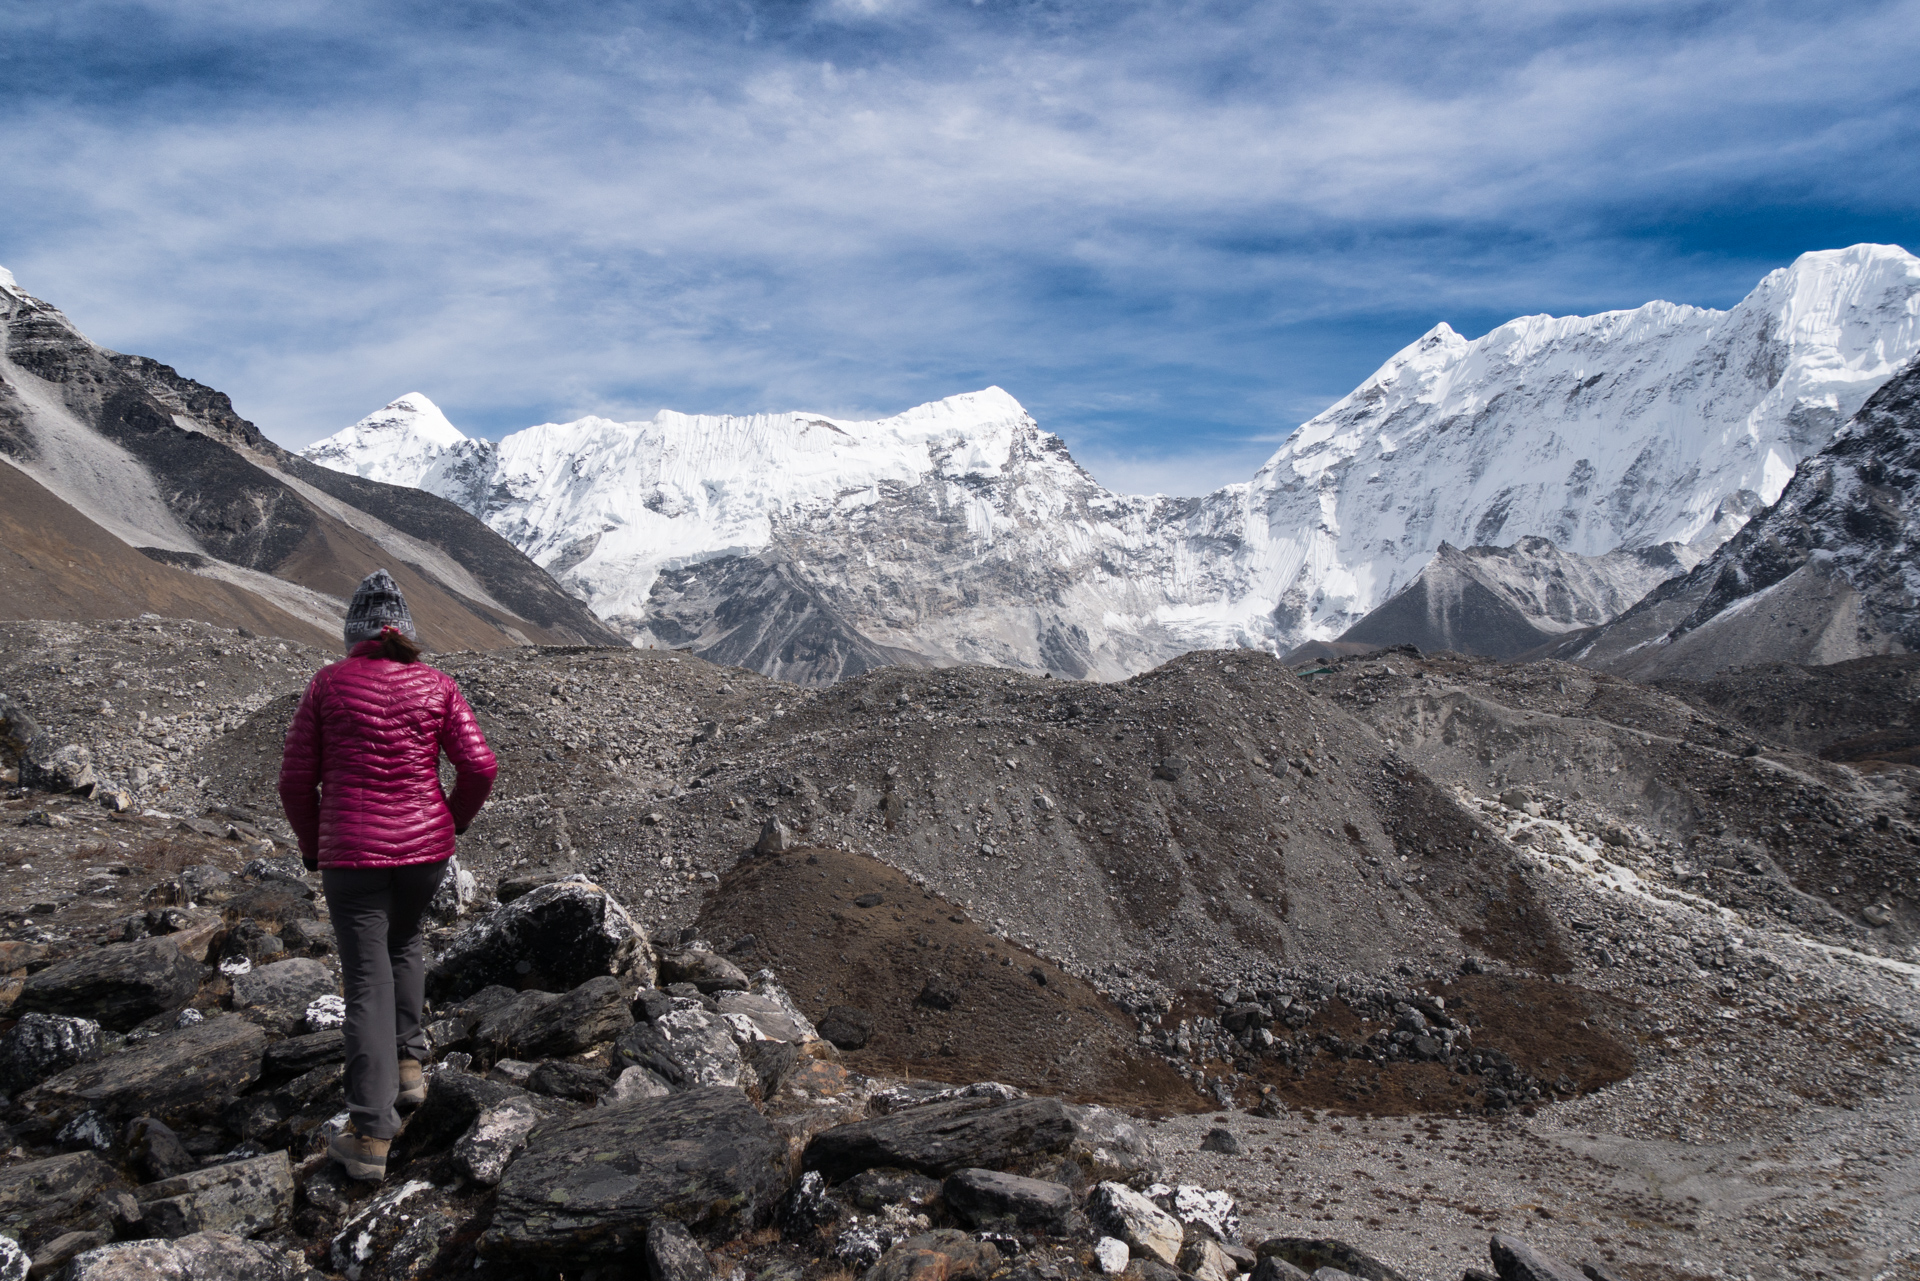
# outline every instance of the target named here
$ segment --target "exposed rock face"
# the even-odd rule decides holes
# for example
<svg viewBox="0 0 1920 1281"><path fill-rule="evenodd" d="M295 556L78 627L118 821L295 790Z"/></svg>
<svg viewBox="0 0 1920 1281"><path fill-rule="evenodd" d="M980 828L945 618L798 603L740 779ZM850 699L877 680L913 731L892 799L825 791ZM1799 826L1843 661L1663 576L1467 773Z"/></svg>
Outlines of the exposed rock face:
<svg viewBox="0 0 1920 1281"><path fill-rule="evenodd" d="M1490 1255L1500 1281L1584 1281L1585 1275L1582 1270L1538 1251L1519 1239L1496 1232L1489 1243Z"/></svg>
<svg viewBox="0 0 1920 1281"><path fill-rule="evenodd" d="M490 648L533 641L611 643L618 638L513 547L455 505L416 489L378 484L319 467L280 448L235 412L228 398L152 360L105 351L84 338L58 310L10 285L0 289L0 451L12 464L0 478L0 531L14 555L0 579L15 617L134 617L149 611L337 645L340 606L369 566L391 565L430 645Z"/></svg>
<svg viewBox="0 0 1920 1281"><path fill-rule="evenodd" d="M1769 662L1828 664L1872 654L1920 651L1920 581L1913 570L1920 546L1920 364L1911 364L1874 393L1830 443L1802 462L1776 501L1689 575L1665 584L1627 614L1593 634L1570 640L1551 653L1646 681L1662 677L1705 679L1727 668Z"/></svg>
<svg viewBox="0 0 1920 1281"><path fill-rule="evenodd" d="M576 881L543 885L518 898L458 935L428 972L428 994L435 1002L458 1001L493 983L562 993L600 975L614 975L639 988L653 984L654 963L650 948L623 907L598 886Z"/></svg>
<svg viewBox="0 0 1920 1281"><path fill-rule="evenodd" d="M639 1247L649 1223L662 1214L698 1230L726 1237L765 1223L787 1189L786 1140L735 1088L701 1087L663 1099L622 1103L541 1128L499 1184L493 1224L483 1240L483 1252L494 1255L567 1255L606 1258Z"/></svg>
<svg viewBox="0 0 1920 1281"><path fill-rule="evenodd" d="M1340 635L1337 644L1385 647L1410 643L1424 652L1454 651L1510 659L1576 631L1604 624L1627 610L1660 584L1688 571L1702 559L1702 553L1677 543L1586 558L1561 551L1545 538L1528 537L1509 547L1455 547L1443 541L1412 583Z"/></svg>
<svg viewBox="0 0 1920 1281"><path fill-rule="evenodd" d="M182 953L178 945L163 937L111 945L54 965L30 977L17 1002L22 1010L91 1018L112 1029L123 1031L154 1015L178 1008L193 996L207 970Z"/></svg>

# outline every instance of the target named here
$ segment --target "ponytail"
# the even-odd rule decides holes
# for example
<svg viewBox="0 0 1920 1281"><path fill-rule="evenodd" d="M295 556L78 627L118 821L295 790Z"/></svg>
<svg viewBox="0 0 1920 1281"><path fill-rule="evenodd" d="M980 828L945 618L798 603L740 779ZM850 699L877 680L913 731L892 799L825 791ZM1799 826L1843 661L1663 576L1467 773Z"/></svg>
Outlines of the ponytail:
<svg viewBox="0 0 1920 1281"><path fill-rule="evenodd" d="M380 649L368 657L378 657L405 664L412 664L420 659L421 649L418 643L394 627L383 627L378 638Z"/></svg>

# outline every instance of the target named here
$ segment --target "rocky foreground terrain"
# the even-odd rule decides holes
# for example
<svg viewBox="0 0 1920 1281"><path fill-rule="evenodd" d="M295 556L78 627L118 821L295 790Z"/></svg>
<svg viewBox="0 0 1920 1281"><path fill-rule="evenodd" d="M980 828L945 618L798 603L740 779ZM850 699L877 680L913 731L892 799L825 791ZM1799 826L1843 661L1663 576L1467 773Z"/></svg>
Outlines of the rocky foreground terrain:
<svg viewBox="0 0 1920 1281"><path fill-rule="evenodd" d="M1117 685L1068 682L990 669L885 670L816 690L662 651L546 647L445 655L503 761L496 797L467 834L434 931L431 1086L379 1188L343 1182L317 1153L342 1118L338 982L323 903L291 854L272 794L281 734L305 679L333 655L300 644L152 617L130 622L0 625L0 732L12 770L0 817L0 1143L0 1277L538 1277L753 1281L1138 1278L1331 1277L1891 1277L1920 1275L1915 1051L1920 1050L1916 777L1893 740L1919 664L1875 659L1857 671L1769 667L1759 706L1722 684L1646 688L1580 668L1386 652L1294 671L1261 654L1196 652Z"/></svg>

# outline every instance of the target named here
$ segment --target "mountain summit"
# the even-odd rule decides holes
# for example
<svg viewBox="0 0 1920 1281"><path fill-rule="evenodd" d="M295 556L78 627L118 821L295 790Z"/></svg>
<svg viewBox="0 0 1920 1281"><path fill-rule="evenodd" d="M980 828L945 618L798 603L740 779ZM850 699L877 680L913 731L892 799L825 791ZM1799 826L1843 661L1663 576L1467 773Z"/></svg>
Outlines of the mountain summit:
<svg viewBox="0 0 1920 1281"><path fill-rule="evenodd" d="M1274 648L1336 636L1411 582L1441 545L1476 546L1537 536L1578 557L1683 545L1690 560L1709 553L1782 492L1789 479L1920 346L1920 259L1890 245L1803 254L1725 312L1661 302L1589 317L1521 317L1471 341L1442 323L1396 354L1352 393L1296 430L1252 480L1196 499L1133 498L1105 491L1005 392L993 387L869 422L802 413L724 417L662 413L643 423L590 418L529 428L494 443L460 437L425 397L411 394L305 452L325 467L429 490L465 507L545 567L625 634L804 680L832 679L885 661L984 661L1071 676L1123 676L1198 646Z"/></svg>

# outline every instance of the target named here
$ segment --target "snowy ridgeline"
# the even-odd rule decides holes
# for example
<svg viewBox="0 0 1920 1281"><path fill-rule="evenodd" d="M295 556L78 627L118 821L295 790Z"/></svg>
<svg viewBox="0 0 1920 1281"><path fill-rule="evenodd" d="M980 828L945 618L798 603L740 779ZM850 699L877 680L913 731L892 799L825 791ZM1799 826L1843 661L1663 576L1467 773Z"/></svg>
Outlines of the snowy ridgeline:
<svg viewBox="0 0 1920 1281"><path fill-rule="evenodd" d="M324 466L440 494L475 513L635 639L697 645L729 659L809 678L793 654L840 647L833 676L860 667L862 649L1109 677L1140 670L1193 646L1252 645L1273 649L1335 636L1409 584L1442 543L1488 546L1539 536L1580 557L1666 546L1678 573L1730 536L1920 347L1920 260L1895 247L1865 246L1803 255L1726 312L1662 303L1590 317L1517 319L1472 342L1440 324L1292 436L1253 479L1196 499L1127 497L1104 491L1009 395L993 387L866 423L800 413L717 418L664 412L648 423L590 419L531 427L495 443L465 438L424 395L409 395L305 452Z"/></svg>

